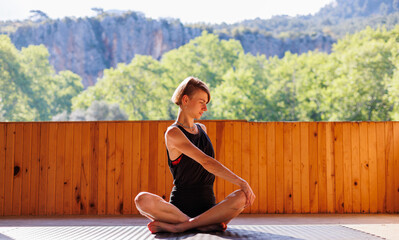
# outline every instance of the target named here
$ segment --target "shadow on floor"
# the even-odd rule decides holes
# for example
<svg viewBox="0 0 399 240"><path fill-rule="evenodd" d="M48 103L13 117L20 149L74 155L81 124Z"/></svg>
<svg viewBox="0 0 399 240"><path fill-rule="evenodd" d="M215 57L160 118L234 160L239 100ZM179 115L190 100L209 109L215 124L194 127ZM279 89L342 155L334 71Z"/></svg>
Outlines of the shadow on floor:
<svg viewBox="0 0 399 240"><path fill-rule="evenodd" d="M191 231L183 233L156 233L154 239L166 239L170 240L175 239L186 239L190 238L191 239L194 237L200 239L261 239L284 240L288 239L293 240L298 240L301 238L294 238L294 237L275 234L258 231L243 229L229 229L224 232L215 232L205 233L195 232Z"/></svg>
<svg viewBox="0 0 399 240"><path fill-rule="evenodd" d="M0 233L0 239L3 240L9 240L14 239L7 236Z"/></svg>

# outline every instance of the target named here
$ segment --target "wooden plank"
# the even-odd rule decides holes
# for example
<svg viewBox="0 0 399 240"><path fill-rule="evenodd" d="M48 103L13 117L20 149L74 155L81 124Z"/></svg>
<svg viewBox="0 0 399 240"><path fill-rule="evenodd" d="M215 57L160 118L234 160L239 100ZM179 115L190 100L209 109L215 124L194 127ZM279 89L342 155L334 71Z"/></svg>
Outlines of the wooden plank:
<svg viewBox="0 0 399 240"><path fill-rule="evenodd" d="M141 139L141 123L135 122L134 122L132 127L133 129L132 135L133 141L133 149L132 156L133 154L132 171L132 195L135 197L139 193L140 189L140 173L141 163L140 159L141 153L141 145L140 147ZM139 213L137 209L134 204L132 204L133 208L132 214L137 214Z"/></svg>
<svg viewBox="0 0 399 240"><path fill-rule="evenodd" d="M347 122L341 124L343 124L343 156L344 190L344 212L347 213L352 213L353 209L352 185L352 165L351 132L351 124Z"/></svg>
<svg viewBox="0 0 399 240"><path fill-rule="evenodd" d="M276 172L276 213L284 213L284 154L284 143L283 145L284 137L284 123L280 122L277 122L276 125L275 136L276 140L276 166L275 164Z"/></svg>
<svg viewBox="0 0 399 240"><path fill-rule="evenodd" d="M72 214L78 215L80 214L81 204L81 175L82 161L81 157L82 151L82 123L78 122L80 123L74 123L73 144L73 153L72 176L73 197L72 206Z"/></svg>
<svg viewBox="0 0 399 240"><path fill-rule="evenodd" d="M369 175L369 182L370 204L370 213L377 213L378 205L378 191L377 186L378 188L377 167L377 153L376 130L376 126L375 122L369 122L368 124L367 122L368 134L368 149Z"/></svg>
<svg viewBox="0 0 399 240"><path fill-rule="evenodd" d="M276 145L275 128L276 124L273 122L271 122L266 124L267 138L267 180L268 184L267 205L267 212L270 213L275 213L276 211L276 171L275 173L276 167Z"/></svg>
<svg viewBox="0 0 399 240"><path fill-rule="evenodd" d="M107 176L107 168L106 170L107 162L108 137L108 123L102 122L100 123L99 124L99 135L98 146L99 144L98 153L98 198L97 211L99 215L105 215L106 213L106 198Z"/></svg>
<svg viewBox="0 0 399 240"><path fill-rule="evenodd" d="M250 127L248 122L243 122L242 125L242 171L241 169L242 178L248 182L250 184L250 156ZM251 209L251 206L247 206L243 211L243 213L250 213Z"/></svg>
<svg viewBox="0 0 399 240"><path fill-rule="evenodd" d="M167 127L167 123L165 122L159 122L158 127L158 137L157 139L158 143L158 147L157 152L158 150L157 169L157 194L163 198L164 200L168 201L168 199L166 199L166 194L165 175L170 173L166 172L170 170L167 169L167 156L165 142L165 134Z"/></svg>
<svg viewBox="0 0 399 240"><path fill-rule="evenodd" d="M361 175L361 179L360 183L361 193L361 212L364 213L369 213L370 211L370 207L369 180L369 173L368 150L368 138L367 123L362 121L359 125L360 147L360 153Z"/></svg>
<svg viewBox="0 0 399 240"><path fill-rule="evenodd" d="M226 121L224 134L225 144L226 147L224 148L225 154L225 166L230 170L234 172L233 169L233 157L234 151L233 146L234 148L233 135L234 134L233 123L230 121ZM225 181L225 192L226 196L233 192L233 184L228 181Z"/></svg>
<svg viewBox="0 0 399 240"><path fill-rule="evenodd" d="M141 153L140 158L140 175L139 188L140 192L143 191L148 192L149 190L149 138L149 122L142 122L141 129L141 140L140 145L141 143L140 149L141 147L140 152Z"/></svg>
<svg viewBox="0 0 399 240"><path fill-rule="evenodd" d="M259 200L259 213L263 214L267 213L267 162L266 158L267 153L266 130L266 123L259 123L259 177L259 193L257 197Z"/></svg>
<svg viewBox="0 0 399 240"><path fill-rule="evenodd" d="M214 158L218 160L217 156L216 155L216 135L217 135L216 132L217 126L216 128L216 123L215 121L211 121L207 123L207 132L208 136L210 139L215 153ZM215 195L216 197L217 187L217 179L216 178L214 185L214 189ZM171 174L167 174L167 178L171 180L169 180L165 181L167 182L174 181L172 180L172 176ZM168 184L167 186L167 190L172 188L168 188ZM168 194L167 196L169 196ZM169 199L168 197L167 199Z"/></svg>
<svg viewBox="0 0 399 240"><path fill-rule="evenodd" d="M115 130L116 132L116 124L115 122L112 122L108 123L108 129L107 156L107 162L106 169L107 173L106 200L106 214L115 214L115 166L116 158L115 154L116 148L115 150L116 135Z"/></svg>
<svg viewBox="0 0 399 240"><path fill-rule="evenodd" d="M124 131L123 147L124 151L123 160L124 165L123 166L123 214L132 214L132 173L132 160L133 156L132 153L133 149L132 128L133 127L131 122L128 122L123 124Z"/></svg>
<svg viewBox="0 0 399 240"><path fill-rule="evenodd" d="M82 143L81 154L81 172L80 176L81 196L81 201L80 214L88 215L89 211L90 188L91 186L90 182L91 178L90 173L91 173L90 168L91 144L90 123L84 122L82 125L81 139Z"/></svg>
<svg viewBox="0 0 399 240"><path fill-rule="evenodd" d="M396 146L394 149L394 169L399 169L399 126L399 122L395 122L394 121L393 126L394 146ZM394 194L395 192L394 201L395 202L394 211L395 213L399 213L399 174L396 173L394 183L395 185L394 190L395 188Z"/></svg>
<svg viewBox="0 0 399 240"><path fill-rule="evenodd" d="M360 142L359 123L354 121L351 125L351 140L352 150L351 148L352 154L352 179L351 183L352 187L352 192L353 200L352 198L353 206L353 213L360 213L361 211L361 202L360 181L360 155L359 148Z"/></svg>
<svg viewBox="0 0 399 240"><path fill-rule="evenodd" d="M327 212L330 213L335 213L335 179L334 146L334 124L331 122L327 122L326 125L326 163L327 185Z"/></svg>
<svg viewBox="0 0 399 240"><path fill-rule="evenodd" d="M31 182L30 175L31 177L32 147L32 123L23 123L23 131L22 164L21 169L22 173L21 194L21 215L25 216L29 215L30 201L29 203L30 197L30 192Z"/></svg>
<svg viewBox="0 0 399 240"><path fill-rule="evenodd" d="M90 148L90 173L91 177L90 184L90 188L89 209L89 214L93 215L98 214L98 182L99 174L98 176L99 160L99 122L93 122L95 123L90 123L90 137L91 141Z"/></svg>
<svg viewBox="0 0 399 240"><path fill-rule="evenodd" d="M58 123L58 130L56 140L57 142L56 147L56 171L55 194L55 214L59 215L63 215L64 211L63 206L64 208L64 203L63 205L64 199L64 182L65 160L65 155L66 133L66 124L64 123Z"/></svg>
<svg viewBox="0 0 399 240"><path fill-rule="evenodd" d="M301 149L300 154L301 170L300 168L301 180L301 213L309 213L310 211L310 172L309 149L309 123L300 123L300 147Z"/></svg>
<svg viewBox="0 0 399 240"><path fill-rule="evenodd" d="M301 190L301 159L300 132L300 122L295 122L297 123L293 123L292 134L292 148L293 156L292 155L293 168L293 213L301 213L302 209L301 202L302 197Z"/></svg>
<svg viewBox="0 0 399 240"><path fill-rule="evenodd" d="M225 128L225 122L220 121L216 123L216 148L215 153L216 151L216 158L220 163L225 164L225 150L224 152L225 144L224 134ZM225 180L219 177L216 177L216 191L215 193L216 197L216 201L219 202L223 200L226 196L225 191Z"/></svg>
<svg viewBox="0 0 399 240"><path fill-rule="evenodd" d="M48 183L47 194L47 209L46 214L49 215L54 215L55 213L55 194L56 183L55 185L56 179L56 163L57 165L56 158L57 158L56 153L57 147L57 143L56 138L57 140L58 124L60 123L49 123L49 159L47 167L48 167L48 175L47 179Z"/></svg>
<svg viewBox="0 0 399 240"><path fill-rule="evenodd" d="M65 126L65 156L64 167L63 192L63 214L66 215L71 215L72 213L73 192L72 175L72 169L74 157L73 153L74 147L74 123L67 123Z"/></svg>
<svg viewBox="0 0 399 240"><path fill-rule="evenodd" d="M19 216L21 215L21 201L22 179L22 174L23 170L22 167L23 139L23 123L17 123L15 129L16 133L14 142L15 148L14 156L13 179L13 208L12 215Z"/></svg>
<svg viewBox="0 0 399 240"><path fill-rule="evenodd" d="M47 209L47 182L47 174L48 170L47 167L49 155L49 123L41 123L40 126L40 149L39 160L40 164L39 179L39 195L38 197L39 215L46 215Z"/></svg>
<svg viewBox="0 0 399 240"><path fill-rule="evenodd" d="M336 213L344 213L344 180L343 147L343 124L341 123L334 123L335 127L334 128L334 148L335 156L334 154L335 160L335 183L336 199L336 203L335 207Z"/></svg>
<svg viewBox="0 0 399 240"><path fill-rule="evenodd" d="M250 181L251 187L255 195L255 196L259 196L259 127L258 123L251 122L250 125ZM256 197L253 204L252 203L250 212L253 213L258 213L259 211L259 197ZM230 128L226 130L230 131ZM231 145L227 145L225 146L229 146Z"/></svg>
<svg viewBox="0 0 399 240"><path fill-rule="evenodd" d="M34 123L32 124L31 145L32 143L31 150L31 169L30 174L29 203L30 204L29 211L29 215L38 215L38 209L39 211L38 204L39 189L40 169L40 123Z"/></svg>
<svg viewBox="0 0 399 240"><path fill-rule="evenodd" d="M5 198L4 203L4 215L7 216L12 215L13 211L13 196L14 162L14 158L15 146L16 124L12 123L13 124L7 124L7 129L6 150L6 154L5 173L5 178L4 185L5 183L4 194Z"/></svg>
<svg viewBox="0 0 399 240"><path fill-rule="evenodd" d="M7 124L1 123L0 124L0 181L1 183L5 183L6 167L6 150L7 130ZM4 216L4 210L5 192L4 194L5 188L5 184L4 184L0 184L0 216Z"/></svg>
<svg viewBox="0 0 399 240"><path fill-rule="evenodd" d="M310 181L309 185L310 197L310 212L313 213L318 213L319 209L318 198L318 127L316 122L312 122L310 123L309 124L309 159Z"/></svg>
<svg viewBox="0 0 399 240"><path fill-rule="evenodd" d="M292 144L292 133L293 127L292 123L283 123L283 164L284 174L283 179L284 183L283 187L284 191L284 213L293 213L293 199L293 166L292 157L293 153Z"/></svg>
<svg viewBox="0 0 399 240"><path fill-rule="evenodd" d="M123 149L124 143L123 144L124 136L124 129L123 127L124 123L120 122L116 123L116 142L115 147L116 151L115 166L115 201L114 199L115 207L114 205L115 210L115 214L118 215L123 214L123 190L124 180L123 182L124 176L124 153Z"/></svg>
<svg viewBox="0 0 399 240"><path fill-rule="evenodd" d="M149 169L148 176L148 191L155 194L157 191L157 181L158 177L157 174L158 168L157 170L158 164L158 150L157 152L158 146L158 123L154 121L150 121L152 122L149 122L149 155L148 153L149 158L148 165Z"/></svg>
<svg viewBox="0 0 399 240"><path fill-rule="evenodd" d="M377 157L377 181L378 197L377 212L380 213L385 213L386 211L386 170L385 172L386 167L385 144L385 139L384 135L385 131L385 126L384 122L379 122L377 123L376 124L376 137L377 151L376 149Z"/></svg>
<svg viewBox="0 0 399 240"><path fill-rule="evenodd" d="M395 174L397 174L395 170L394 169L394 148L393 127L393 123L391 122L386 122L385 125L385 145L386 167L386 210L389 214L394 212L394 196L395 192L394 183L394 179Z"/></svg>
<svg viewBox="0 0 399 240"><path fill-rule="evenodd" d="M234 154L233 155L234 169L234 173L238 175L238 176L242 176L241 165L242 167L241 151L242 153L241 146L241 122L233 122L233 149ZM239 188L239 186L234 185L234 190L240 189Z"/></svg>
<svg viewBox="0 0 399 240"><path fill-rule="evenodd" d="M140 192L143 191L149 192L149 138L149 122L143 122L142 124L141 139L141 148L140 153L141 151L140 162Z"/></svg>
<svg viewBox="0 0 399 240"><path fill-rule="evenodd" d="M318 202L319 208L318 212L321 213L326 213L327 211L327 163L326 156L327 152L326 147L326 123L322 122L321 122L319 123L318 124L318 158L317 156L318 162Z"/></svg>

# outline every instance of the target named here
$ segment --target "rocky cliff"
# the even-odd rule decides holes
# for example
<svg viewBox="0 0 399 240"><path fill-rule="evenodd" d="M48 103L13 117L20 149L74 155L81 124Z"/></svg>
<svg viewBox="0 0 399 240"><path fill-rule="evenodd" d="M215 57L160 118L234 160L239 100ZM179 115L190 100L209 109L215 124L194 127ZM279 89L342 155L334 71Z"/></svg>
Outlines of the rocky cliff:
<svg viewBox="0 0 399 240"><path fill-rule="evenodd" d="M331 36L319 34L309 35L302 35L295 37L283 37L277 38L270 35L271 34L267 35L256 32L247 32L232 36L221 35L220 38L225 39L233 38L240 41L243 48L245 52L248 52L254 55L259 54L263 54L267 56L277 56L281 58L288 51L292 53L300 54L305 53L309 51L317 50L323 52L330 52L331 50L332 44L336 42Z"/></svg>
<svg viewBox="0 0 399 240"><path fill-rule="evenodd" d="M60 20L48 20L43 23L33 27L26 26L18 28L15 32L9 35L17 48L25 47L31 44L44 44L50 52L50 62L57 71L70 70L82 76L84 87L94 85L98 77L101 77L104 69L114 67L120 62L129 63L136 54L149 55L159 60L163 53L187 43L194 38L200 35L203 29L185 26L179 20L159 20L147 19L144 15L132 12L121 15L113 16L106 15L93 18L85 18L73 19L67 18ZM240 41L245 51L254 54L264 54L268 56L277 56L282 57L287 50L293 53L301 53L317 49L321 51L329 52L335 40L328 36L318 35L312 36L306 35L294 38L279 38L259 33L245 32L232 36L220 34L221 39L235 38Z"/></svg>

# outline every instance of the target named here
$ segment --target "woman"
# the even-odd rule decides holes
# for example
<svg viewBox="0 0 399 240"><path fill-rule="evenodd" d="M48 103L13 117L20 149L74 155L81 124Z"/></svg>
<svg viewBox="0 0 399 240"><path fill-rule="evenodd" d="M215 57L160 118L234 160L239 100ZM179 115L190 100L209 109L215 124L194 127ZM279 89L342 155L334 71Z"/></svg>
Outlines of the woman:
<svg viewBox="0 0 399 240"><path fill-rule="evenodd" d="M214 157L214 150L208 137L206 127L202 124L194 123L194 119L199 119L207 109L207 104L210 100L210 92L205 83L195 77L188 77L176 89L171 100L180 107L176 122L169 127L165 134L165 140L168 158L168 163L174 179L174 185L169 202L154 194L146 192L139 193L135 199L136 207L142 215L152 220L147 226L152 233L161 232L183 232L194 228L200 231L224 231L227 227L228 222L242 212L245 207L253 203L255 196L249 184L220 163ZM215 175L237 185L241 188L228 195L224 200L216 204L213 189Z"/></svg>

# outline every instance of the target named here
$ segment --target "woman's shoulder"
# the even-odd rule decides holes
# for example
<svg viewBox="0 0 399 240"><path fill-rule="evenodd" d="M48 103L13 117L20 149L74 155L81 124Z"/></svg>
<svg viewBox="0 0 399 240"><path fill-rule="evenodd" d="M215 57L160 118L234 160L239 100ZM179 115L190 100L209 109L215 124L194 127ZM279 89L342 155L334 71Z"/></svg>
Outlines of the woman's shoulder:
<svg viewBox="0 0 399 240"><path fill-rule="evenodd" d="M196 123L205 131L203 132L207 133L207 129L205 125L201 123Z"/></svg>
<svg viewBox="0 0 399 240"><path fill-rule="evenodd" d="M173 134L178 131L180 131L177 125L173 124L171 125L167 128L167 129L165 133L165 136L169 134Z"/></svg>

